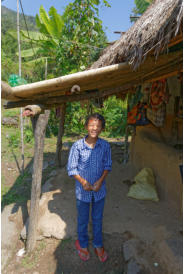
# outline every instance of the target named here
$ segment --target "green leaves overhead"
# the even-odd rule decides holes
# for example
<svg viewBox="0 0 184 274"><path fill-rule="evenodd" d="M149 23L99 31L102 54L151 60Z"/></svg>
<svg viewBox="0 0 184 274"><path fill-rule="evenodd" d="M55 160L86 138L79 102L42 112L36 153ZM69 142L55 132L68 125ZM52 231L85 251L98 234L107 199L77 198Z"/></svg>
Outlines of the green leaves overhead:
<svg viewBox="0 0 184 274"><path fill-rule="evenodd" d="M150 3L148 2L150 1L142 0L135 0L135 4L140 14L141 14L146 10Z"/></svg>
<svg viewBox="0 0 184 274"><path fill-rule="evenodd" d="M35 54L36 53L39 51L39 48L33 48L35 49L29 48L31 49L23 50L21 52L21 57L25 58L29 57L33 57ZM17 57L18 56L18 52L16 52Z"/></svg>
<svg viewBox="0 0 184 274"><path fill-rule="evenodd" d="M62 29L64 25L64 23L61 15L58 14L56 9L53 7L51 7L49 11L49 16L47 13L43 7L44 6L40 6L39 13L39 17L37 14L36 17L36 23L40 31L40 32L53 39L53 42L57 44L57 40L61 39Z"/></svg>
<svg viewBox="0 0 184 274"><path fill-rule="evenodd" d="M134 2L136 6L137 7L133 9L133 12L136 14L143 14L144 12L148 7L153 0L134 0Z"/></svg>

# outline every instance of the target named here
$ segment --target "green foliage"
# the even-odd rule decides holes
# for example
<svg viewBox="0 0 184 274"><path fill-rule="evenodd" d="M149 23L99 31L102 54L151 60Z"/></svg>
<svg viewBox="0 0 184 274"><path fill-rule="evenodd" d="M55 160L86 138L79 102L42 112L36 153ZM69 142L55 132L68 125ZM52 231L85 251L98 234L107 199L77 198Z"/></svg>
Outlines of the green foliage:
<svg viewBox="0 0 184 274"><path fill-rule="evenodd" d="M8 146L12 148L16 148L19 147L20 143L20 137L21 139L20 132L21 131L16 131L15 133L11 133L8 137L8 142L9 140Z"/></svg>
<svg viewBox="0 0 184 274"><path fill-rule="evenodd" d="M24 184L25 186L25 179L29 177L29 174L25 172L24 171L24 175L20 175L16 181L13 187L12 188L9 186L5 186L2 182L1 194L2 208L7 205L13 203L25 201L28 199L28 193L25 194L27 195L22 195L20 189ZM4 178L3 180L5 180Z"/></svg>
<svg viewBox="0 0 184 274"><path fill-rule="evenodd" d="M132 16L139 16L143 14L148 7L153 1L154 0L134 0L135 6L132 10L133 14ZM137 20L134 18L130 20L132 21L132 22Z"/></svg>
<svg viewBox="0 0 184 274"><path fill-rule="evenodd" d="M76 134L84 134L85 132L84 126L85 122L85 119L87 115L87 108L81 108L80 102L76 102L72 103L68 103L67 106L66 116L65 125L65 133L68 135L75 133Z"/></svg>
<svg viewBox="0 0 184 274"><path fill-rule="evenodd" d="M34 135L33 132L32 127L31 127L28 125L27 124L24 128L24 141L27 143L33 143L34 139Z"/></svg>
<svg viewBox="0 0 184 274"><path fill-rule="evenodd" d="M57 136L58 132L59 119L57 118L56 117L56 112L55 110L51 110L50 113L50 114L46 130L46 137L48 138L52 136L52 135Z"/></svg>
<svg viewBox="0 0 184 274"><path fill-rule="evenodd" d="M63 15L64 25L62 33L62 39L60 43L60 48L58 49L57 58L58 61L62 67L62 71L66 74L75 69L78 71L86 69L89 65L97 59L99 55L102 50L106 45L107 39L102 27L102 21L98 17L99 12L98 7L100 1L84 0L76 0L67 6Z"/></svg>
<svg viewBox="0 0 184 274"><path fill-rule="evenodd" d="M115 99L117 98L114 96L109 98L104 102L104 106L102 114L103 114L106 121L106 126L105 133L107 137L114 137L123 136L125 135L125 131L127 118L127 100L123 101L119 99Z"/></svg>
<svg viewBox="0 0 184 274"><path fill-rule="evenodd" d="M93 113L97 112L103 115L106 121L106 126L103 135L109 137L119 137L125 135L125 131L127 118L127 100L123 101L113 96L107 99L103 104L103 108L96 107L94 104L91 105ZM84 127L86 117L89 113L87 105L82 109L80 102L75 102L73 103L67 103L66 115L65 120L65 135L69 136L76 135L83 135L87 132ZM48 126L46 132L46 137L51 137L52 135L57 136L58 130L59 121L56 117L54 109L52 110L49 119Z"/></svg>
<svg viewBox="0 0 184 274"><path fill-rule="evenodd" d="M57 47L58 43L55 39L61 39L61 34L64 23L61 15L58 14L56 9L52 6L49 11L49 16L41 4L39 11L39 15L40 16L36 15L36 23L41 33L42 33L52 38L51 41L55 45L56 45Z"/></svg>
<svg viewBox="0 0 184 274"><path fill-rule="evenodd" d="M1 8L1 62L2 72L1 76L2 80L7 82L10 74L14 74L15 72L17 75L19 70L18 65L18 57L16 53L18 49L17 36L17 13L3 6ZM37 70L38 65L33 64L29 65L25 65L22 57L22 77L25 78L28 82L37 81L41 80L42 76L43 76L42 69ZM35 22L35 18L32 16L25 16L28 27L29 30L36 31L37 29ZM26 30L24 19L22 14L20 14L20 25L22 30ZM30 48L25 41L23 41L21 36L21 50L26 50L24 49Z"/></svg>

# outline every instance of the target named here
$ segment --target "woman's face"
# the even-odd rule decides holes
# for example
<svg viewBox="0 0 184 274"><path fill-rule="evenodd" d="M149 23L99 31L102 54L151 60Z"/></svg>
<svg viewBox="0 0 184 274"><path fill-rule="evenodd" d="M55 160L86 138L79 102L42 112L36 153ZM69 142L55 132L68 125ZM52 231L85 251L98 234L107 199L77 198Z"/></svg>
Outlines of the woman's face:
<svg viewBox="0 0 184 274"><path fill-rule="evenodd" d="M97 138L101 132L102 130L102 122L100 120L93 118L89 120L87 126L86 125L86 129L88 132L88 136L92 138Z"/></svg>

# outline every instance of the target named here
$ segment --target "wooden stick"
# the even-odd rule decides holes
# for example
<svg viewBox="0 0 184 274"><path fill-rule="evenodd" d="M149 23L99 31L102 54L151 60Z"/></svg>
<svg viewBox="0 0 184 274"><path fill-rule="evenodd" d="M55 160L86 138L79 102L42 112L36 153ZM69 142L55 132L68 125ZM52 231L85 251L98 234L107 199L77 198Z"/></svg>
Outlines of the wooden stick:
<svg viewBox="0 0 184 274"><path fill-rule="evenodd" d="M45 131L50 111L46 111L45 114L42 114L32 118L33 129L34 133L35 141L35 151L33 169L33 178L32 183L31 200L30 215L29 222L27 243L26 247L28 252L31 252L34 248L36 240L36 233L38 218L39 206L39 202L41 191L42 165L43 167L43 153L44 141Z"/></svg>
<svg viewBox="0 0 184 274"><path fill-rule="evenodd" d="M39 204L41 192L42 169L43 165L43 158L44 140L46 128L47 125L50 112L51 111L47 110L46 109L45 114L41 114L36 116L32 118L32 122L34 134L35 141L34 150L34 158L33 169L32 182L31 197L30 212L28 230L27 240L26 247L28 253L32 251L33 251L34 248L36 243L37 232L37 228L39 213Z"/></svg>
<svg viewBox="0 0 184 274"><path fill-rule="evenodd" d="M66 110L66 103L65 103L61 105L60 112L60 113L59 130L57 139L56 154L56 162L59 167L61 167L61 159L62 143L62 139L64 132L64 126Z"/></svg>

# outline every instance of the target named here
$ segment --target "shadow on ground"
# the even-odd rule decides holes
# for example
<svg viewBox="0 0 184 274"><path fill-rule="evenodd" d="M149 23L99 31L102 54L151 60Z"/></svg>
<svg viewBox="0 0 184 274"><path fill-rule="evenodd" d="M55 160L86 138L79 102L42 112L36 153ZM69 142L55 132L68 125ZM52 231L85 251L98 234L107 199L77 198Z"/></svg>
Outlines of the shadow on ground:
<svg viewBox="0 0 184 274"><path fill-rule="evenodd" d="M89 243L90 259L86 262L81 261L78 255L74 245L75 241L72 239L62 241L55 251L54 256L57 262L56 271L53 273L58 274L64 273L69 274L75 274L79 273L92 274L96 273L97 274L123 274L124 270L123 245L124 239L122 234L115 233L111 235L104 234L104 245L108 253L108 259L105 263L101 263L98 259L94 252L91 241Z"/></svg>

